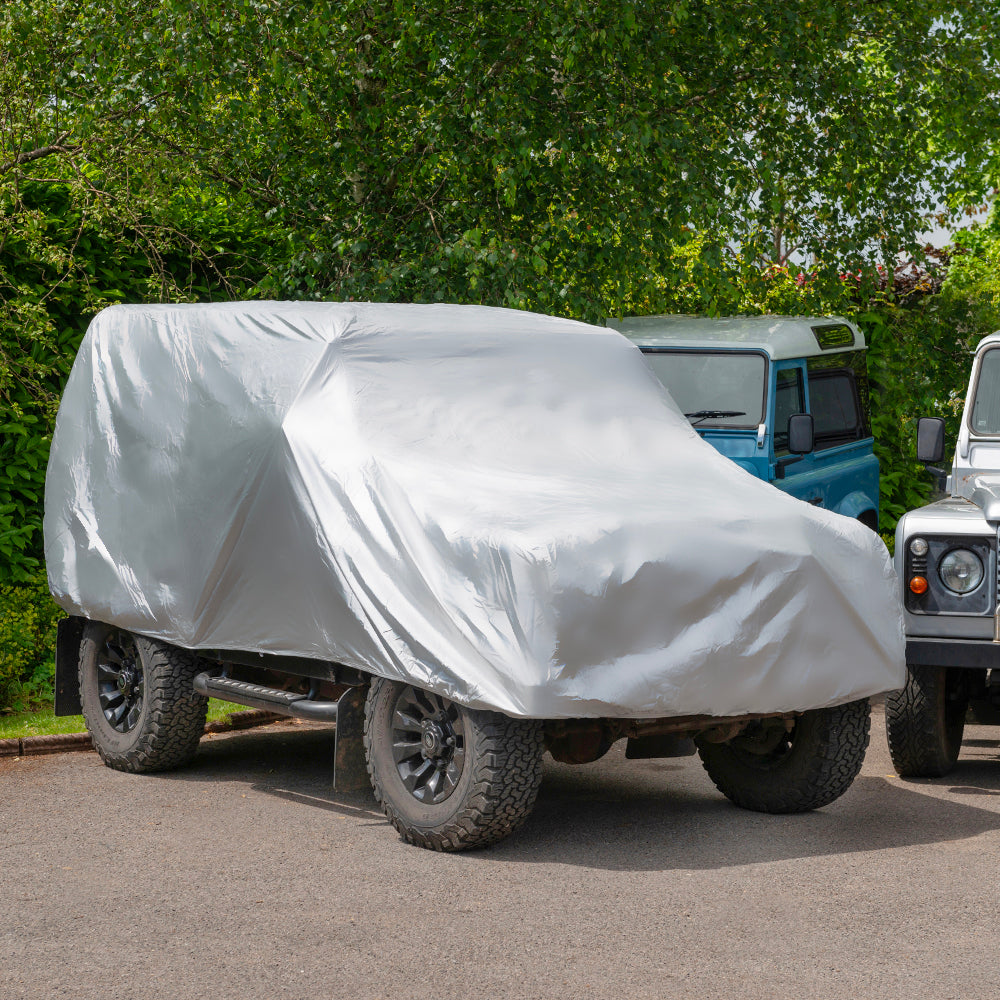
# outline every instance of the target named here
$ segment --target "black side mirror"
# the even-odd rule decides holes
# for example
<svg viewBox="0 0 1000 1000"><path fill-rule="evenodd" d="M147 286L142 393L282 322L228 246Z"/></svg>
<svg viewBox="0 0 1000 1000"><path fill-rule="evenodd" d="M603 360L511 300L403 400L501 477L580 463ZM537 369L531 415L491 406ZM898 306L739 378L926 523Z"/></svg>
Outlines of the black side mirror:
<svg viewBox="0 0 1000 1000"><path fill-rule="evenodd" d="M807 413L798 413L790 416L788 423L788 449L792 454L801 455L810 453L814 447L814 419L812 415Z"/></svg>
<svg viewBox="0 0 1000 1000"><path fill-rule="evenodd" d="M941 463L945 457L945 424L943 418L927 417L918 419L917 442L917 458L924 465Z"/></svg>

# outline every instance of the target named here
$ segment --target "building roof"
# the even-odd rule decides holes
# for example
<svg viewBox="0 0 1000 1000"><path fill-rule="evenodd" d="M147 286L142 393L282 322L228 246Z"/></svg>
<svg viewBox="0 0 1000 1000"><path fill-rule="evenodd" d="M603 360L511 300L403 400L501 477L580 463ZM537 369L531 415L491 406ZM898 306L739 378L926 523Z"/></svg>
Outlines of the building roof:
<svg viewBox="0 0 1000 1000"><path fill-rule="evenodd" d="M711 318L675 314L608 319L607 325L623 334L639 347L737 349L763 351L773 360L779 360L854 351L865 348L864 337L853 324L840 317L806 317L768 316Z"/></svg>

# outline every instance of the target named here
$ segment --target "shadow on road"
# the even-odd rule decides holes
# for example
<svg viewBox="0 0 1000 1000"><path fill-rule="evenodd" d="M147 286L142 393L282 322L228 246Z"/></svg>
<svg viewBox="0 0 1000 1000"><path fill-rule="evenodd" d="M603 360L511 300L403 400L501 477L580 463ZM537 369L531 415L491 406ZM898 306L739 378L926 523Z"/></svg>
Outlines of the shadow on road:
<svg viewBox="0 0 1000 1000"><path fill-rule="evenodd" d="M949 791L962 796L962 800L927 794L920 787L931 782L903 782L897 778L861 776L841 800L819 811L797 815L768 815L742 811L708 789L701 795L645 791L629 795L626 775L601 790L590 787L583 792L563 777L544 786L535 815L518 838L495 849L508 861L559 862L615 870L683 869L706 870L794 859L871 852L971 838L1000 828L1000 814L969 802L976 795L993 804L1000 793L1000 768L989 776L959 765L949 778L935 783L935 792Z"/></svg>
<svg viewBox="0 0 1000 1000"><path fill-rule="evenodd" d="M232 782L300 805L367 819L382 818L382 813L369 789L362 793L334 793L332 789L334 745L333 727L298 727L279 725L202 741L194 763L181 770L155 776L165 780L212 783Z"/></svg>
<svg viewBox="0 0 1000 1000"><path fill-rule="evenodd" d="M467 856L488 862L565 864L624 871L685 869L706 870L800 858L869 852L966 839L999 829L1000 761L980 758L960 761L949 777L932 781L902 781L894 776L861 775L843 798L818 812L789 816L759 814L735 808L712 787L696 760L633 762L614 752L596 764L573 768L546 760L545 777L533 815L518 835L488 850ZM216 783L230 781L287 801L288 806L326 810L370 822L384 822L370 793L345 795L331 791L333 736L331 729L298 731L277 727L204 743L192 767L162 776L162 780Z"/></svg>

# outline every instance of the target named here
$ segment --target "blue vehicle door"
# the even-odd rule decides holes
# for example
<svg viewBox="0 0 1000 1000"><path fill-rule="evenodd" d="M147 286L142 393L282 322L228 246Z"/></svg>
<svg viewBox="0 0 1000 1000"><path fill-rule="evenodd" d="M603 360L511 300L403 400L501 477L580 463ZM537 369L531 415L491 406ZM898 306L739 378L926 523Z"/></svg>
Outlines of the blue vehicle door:
<svg viewBox="0 0 1000 1000"><path fill-rule="evenodd" d="M867 408L867 386L859 375L863 370L864 358L842 353L838 356L778 363L775 367L774 408L772 444L774 485L804 501L862 520L876 528L878 504L878 463L873 453ZM803 456L792 456L788 450L788 418L794 412L807 412L813 415L815 441L813 451Z"/></svg>

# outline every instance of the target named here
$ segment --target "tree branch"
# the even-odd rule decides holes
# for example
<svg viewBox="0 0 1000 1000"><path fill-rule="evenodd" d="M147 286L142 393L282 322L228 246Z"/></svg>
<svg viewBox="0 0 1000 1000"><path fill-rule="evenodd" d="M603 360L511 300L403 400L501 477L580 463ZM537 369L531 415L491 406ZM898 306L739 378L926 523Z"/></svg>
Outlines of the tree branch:
<svg viewBox="0 0 1000 1000"><path fill-rule="evenodd" d="M15 167L57 154L66 154L71 155L81 151L83 147L79 144L70 146L64 145L64 141L70 135L68 131L58 137L54 143L25 152L19 153L7 162L0 165L0 174L6 173Z"/></svg>

